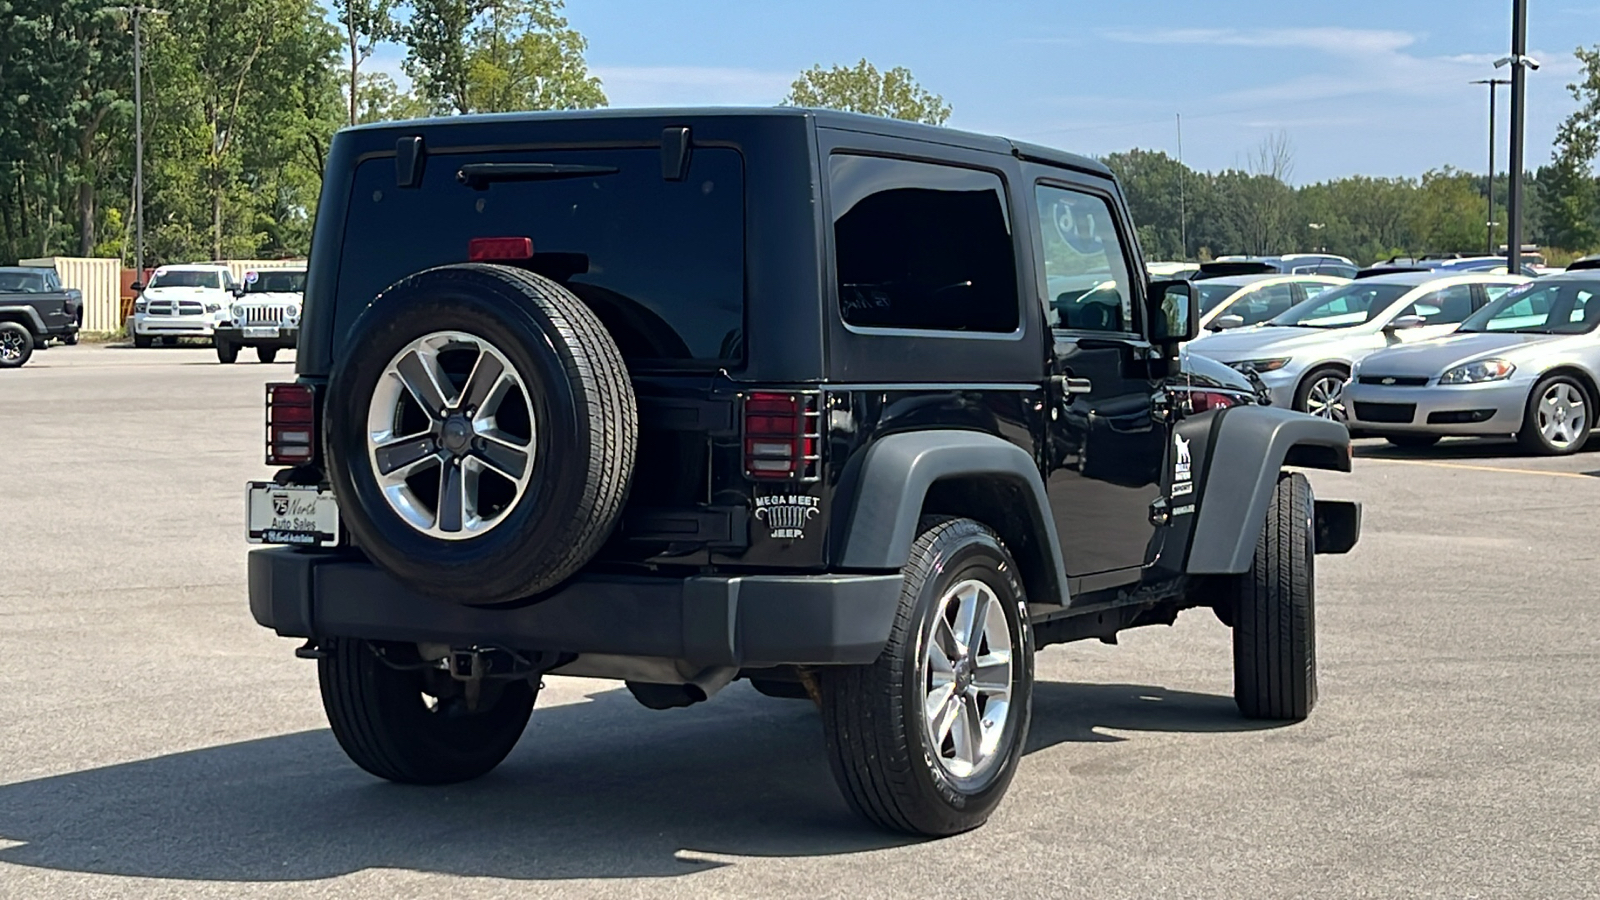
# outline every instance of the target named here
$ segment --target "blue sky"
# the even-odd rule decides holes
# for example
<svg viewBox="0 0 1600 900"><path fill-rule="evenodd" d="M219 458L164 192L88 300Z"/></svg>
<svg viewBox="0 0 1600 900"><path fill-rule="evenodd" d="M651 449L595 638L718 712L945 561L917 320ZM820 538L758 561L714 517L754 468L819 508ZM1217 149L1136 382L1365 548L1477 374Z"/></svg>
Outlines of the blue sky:
<svg viewBox="0 0 1600 900"><path fill-rule="evenodd" d="M1176 152L1175 114L1182 113L1184 161L1202 170L1241 166L1247 153L1273 132L1286 131L1296 151L1292 181L1304 183L1353 174L1414 176L1445 164L1480 172L1486 167L1487 88L1466 83L1496 74L1491 63L1509 52L1510 0L1349 0L1326 2L1099 0L893 0L568 0L567 17L589 40L589 67L601 77L612 106L775 104L799 71L813 64L852 64L863 56L882 68L902 65L955 108L949 124L1097 155L1136 146ZM1593 0L1530 0L1529 49L1544 66L1529 77L1528 167L1548 161L1556 127L1576 105L1565 88L1578 74L1573 48L1600 43L1600 3ZM1501 87L1498 166L1505 167L1509 90ZM375 68L397 72L401 49L386 46L371 61Z"/></svg>

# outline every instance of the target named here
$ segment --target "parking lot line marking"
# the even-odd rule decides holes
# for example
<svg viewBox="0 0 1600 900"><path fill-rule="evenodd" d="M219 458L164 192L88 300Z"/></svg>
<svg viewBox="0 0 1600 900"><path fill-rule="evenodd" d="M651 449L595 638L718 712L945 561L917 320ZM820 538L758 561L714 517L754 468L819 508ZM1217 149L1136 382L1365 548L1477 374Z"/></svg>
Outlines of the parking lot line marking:
<svg viewBox="0 0 1600 900"><path fill-rule="evenodd" d="M1363 462L1372 462L1422 466L1517 474L1588 479L1594 477L1583 473L1550 471L1531 469L1489 466L1424 460L1406 460L1377 457L1357 457Z"/></svg>

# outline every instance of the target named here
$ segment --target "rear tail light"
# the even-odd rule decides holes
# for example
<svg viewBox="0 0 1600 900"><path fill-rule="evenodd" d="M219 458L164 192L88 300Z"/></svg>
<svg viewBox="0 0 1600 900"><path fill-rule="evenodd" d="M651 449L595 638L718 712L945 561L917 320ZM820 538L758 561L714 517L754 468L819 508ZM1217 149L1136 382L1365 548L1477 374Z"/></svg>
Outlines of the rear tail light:
<svg viewBox="0 0 1600 900"><path fill-rule="evenodd" d="M1236 405L1240 402L1238 398L1230 394L1218 392L1198 391L1190 391L1189 397L1190 412L1195 413L1227 408Z"/></svg>
<svg viewBox="0 0 1600 900"><path fill-rule="evenodd" d="M316 444L315 395L312 386L298 383L275 383L266 385L266 464L271 465L304 465L314 461Z"/></svg>
<svg viewBox="0 0 1600 900"><path fill-rule="evenodd" d="M748 393L744 399L744 464L747 477L764 480L817 480L820 476L821 420L819 393L758 392Z"/></svg>

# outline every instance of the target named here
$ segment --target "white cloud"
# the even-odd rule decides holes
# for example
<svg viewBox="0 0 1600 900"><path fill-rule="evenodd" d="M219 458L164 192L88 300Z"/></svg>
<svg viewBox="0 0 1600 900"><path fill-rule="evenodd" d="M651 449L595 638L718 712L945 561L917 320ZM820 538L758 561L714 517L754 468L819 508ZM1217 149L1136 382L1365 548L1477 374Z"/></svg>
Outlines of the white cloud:
<svg viewBox="0 0 1600 900"><path fill-rule="evenodd" d="M1228 46L1288 49L1310 49L1340 55L1361 55L1397 51L1416 43L1416 37L1406 32L1374 29L1357 29L1342 27L1305 27L1260 29L1198 28L1102 31L1102 36L1117 42L1151 44Z"/></svg>
<svg viewBox="0 0 1600 900"><path fill-rule="evenodd" d="M672 66L593 66L590 71L600 78L610 105L620 107L640 107L718 105L773 106L787 94L795 73L739 68Z"/></svg>

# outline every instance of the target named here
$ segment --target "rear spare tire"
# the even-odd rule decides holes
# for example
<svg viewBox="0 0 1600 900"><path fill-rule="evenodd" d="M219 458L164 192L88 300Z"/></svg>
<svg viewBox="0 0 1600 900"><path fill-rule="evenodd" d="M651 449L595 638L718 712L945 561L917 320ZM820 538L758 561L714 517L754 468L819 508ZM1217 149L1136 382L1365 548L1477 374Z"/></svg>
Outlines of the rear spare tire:
<svg viewBox="0 0 1600 900"><path fill-rule="evenodd" d="M325 411L329 473L354 542L375 562L409 587L445 599L478 606L547 592L579 569L598 551L618 520L632 471L638 431L635 398L620 351L595 314L565 288L544 277L502 265L464 264L431 269L409 277L384 291L357 320L332 371Z"/></svg>

